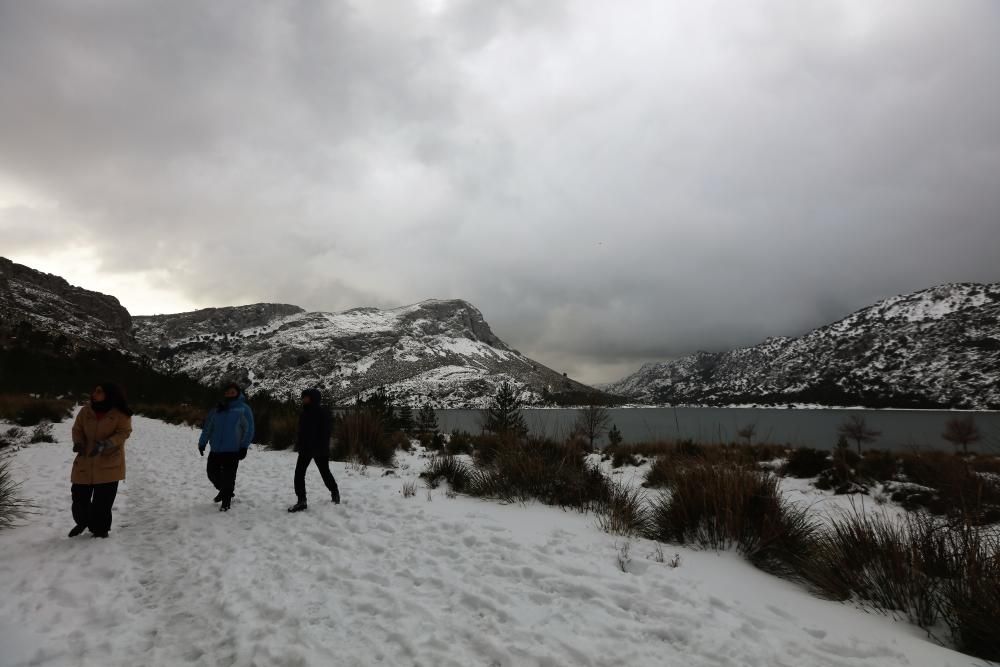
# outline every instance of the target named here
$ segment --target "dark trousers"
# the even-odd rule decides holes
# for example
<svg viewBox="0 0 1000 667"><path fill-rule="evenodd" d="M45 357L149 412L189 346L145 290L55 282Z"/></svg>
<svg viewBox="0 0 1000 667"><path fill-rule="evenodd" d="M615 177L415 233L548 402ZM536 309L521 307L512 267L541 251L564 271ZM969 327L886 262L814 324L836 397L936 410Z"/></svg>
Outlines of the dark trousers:
<svg viewBox="0 0 1000 667"><path fill-rule="evenodd" d="M207 464L207 476L217 490L221 491L223 501L233 497L238 466L240 461L239 454L235 453L209 453Z"/></svg>
<svg viewBox="0 0 1000 667"><path fill-rule="evenodd" d="M105 534L109 532L112 524L112 507L117 493L119 482L115 482L91 485L72 484L71 488L72 498L72 515L77 525L86 526L93 534Z"/></svg>
<svg viewBox="0 0 1000 667"><path fill-rule="evenodd" d="M332 493L338 493L338 486L329 468L329 461L327 452L320 453L305 451L299 451L294 478L294 485L297 498L301 501L306 502L305 474L310 463L315 461L317 467L327 488Z"/></svg>

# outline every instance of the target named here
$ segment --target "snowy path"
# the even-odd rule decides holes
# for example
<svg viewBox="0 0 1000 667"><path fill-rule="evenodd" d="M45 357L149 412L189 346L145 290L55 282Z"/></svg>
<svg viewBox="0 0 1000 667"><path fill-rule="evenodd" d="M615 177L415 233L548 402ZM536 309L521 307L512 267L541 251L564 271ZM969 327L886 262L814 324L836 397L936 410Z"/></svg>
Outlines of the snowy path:
<svg viewBox="0 0 1000 667"><path fill-rule="evenodd" d="M308 512L289 516L294 453L254 450L241 467L233 511L219 514L191 430L137 417L128 453L128 480L119 493L111 539L70 538L68 423L54 429L60 443L33 445L15 454L15 468L40 511L28 525L0 533L0 665L410 665L526 665L831 666L860 667L979 665L984 663L935 645L910 625L811 597L796 586L758 572L735 556L666 547L667 557L679 552L683 563L675 569L654 560L651 542L632 541L629 573L618 570L616 545L624 541L596 530L592 517L536 506L506 506L433 492L430 501L422 484L416 497L403 498L401 479L373 468L365 475L334 463L345 504L331 505L314 468L307 479L312 503ZM424 467L422 458L401 458L400 477L413 478Z"/></svg>

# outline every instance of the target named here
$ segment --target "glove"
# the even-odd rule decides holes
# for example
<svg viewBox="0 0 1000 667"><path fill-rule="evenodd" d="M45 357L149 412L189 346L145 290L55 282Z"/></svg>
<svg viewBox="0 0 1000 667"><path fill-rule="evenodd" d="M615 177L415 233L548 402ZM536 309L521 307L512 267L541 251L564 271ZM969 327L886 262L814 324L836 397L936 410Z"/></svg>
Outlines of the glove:
<svg viewBox="0 0 1000 667"><path fill-rule="evenodd" d="M78 442L74 442L72 451L78 453L82 453L85 449L85 444L83 443Z"/></svg>
<svg viewBox="0 0 1000 667"><path fill-rule="evenodd" d="M199 447L199 452L202 457L204 456L205 450L204 448Z"/></svg>
<svg viewBox="0 0 1000 667"><path fill-rule="evenodd" d="M246 458L248 449L244 448L243 447L240 451L239 456L239 460L242 460Z"/></svg>
<svg viewBox="0 0 1000 667"><path fill-rule="evenodd" d="M108 444L106 440L102 440L97 442L94 448L88 456L93 457L100 455L107 448Z"/></svg>

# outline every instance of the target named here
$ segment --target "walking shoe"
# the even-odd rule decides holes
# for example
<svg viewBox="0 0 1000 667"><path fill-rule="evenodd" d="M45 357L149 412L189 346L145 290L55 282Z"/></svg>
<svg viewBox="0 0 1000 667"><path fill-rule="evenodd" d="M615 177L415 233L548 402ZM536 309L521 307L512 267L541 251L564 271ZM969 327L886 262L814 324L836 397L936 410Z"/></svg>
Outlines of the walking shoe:
<svg viewBox="0 0 1000 667"><path fill-rule="evenodd" d="M231 498L223 498L221 501L220 511L225 512L229 511L231 506Z"/></svg>
<svg viewBox="0 0 1000 667"><path fill-rule="evenodd" d="M68 534L68 537L72 538L77 536L81 534L87 527L83 525L75 525Z"/></svg>
<svg viewBox="0 0 1000 667"><path fill-rule="evenodd" d="M213 502L220 502L223 498L223 494L221 491L213 498Z"/></svg>
<svg viewBox="0 0 1000 667"><path fill-rule="evenodd" d="M307 509L307 503L304 501L298 501L296 504L288 508L288 512L293 513L303 511Z"/></svg>
<svg viewBox="0 0 1000 667"><path fill-rule="evenodd" d="M334 490L332 493L332 502L335 504L340 504L340 499L339 488L338 490Z"/></svg>

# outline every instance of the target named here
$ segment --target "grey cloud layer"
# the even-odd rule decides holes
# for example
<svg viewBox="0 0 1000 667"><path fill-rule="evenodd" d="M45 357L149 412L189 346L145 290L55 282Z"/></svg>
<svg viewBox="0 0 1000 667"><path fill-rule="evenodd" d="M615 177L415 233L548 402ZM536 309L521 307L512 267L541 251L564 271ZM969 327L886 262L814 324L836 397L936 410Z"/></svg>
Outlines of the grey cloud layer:
<svg viewBox="0 0 1000 667"><path fill-rule="evenodd" d="M499 334L530 356L595 382L646 360L755 342L768 335L801 333L881 297L947 281L1000 279L1000 69L1000 7L991 2L883 2L619 3L455 2L443 1L436 12L419 3L49 3L0 2L0 179L59 203L57 208L0 208L3 255L67 243L92 245L109 273L168 269L169 286L204 305L269 300L325 309L406 303L429 297L462 297L478 304Z"/></svg>

